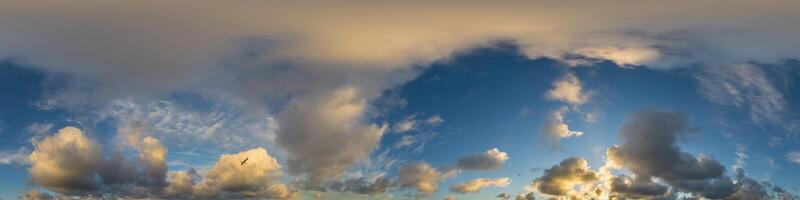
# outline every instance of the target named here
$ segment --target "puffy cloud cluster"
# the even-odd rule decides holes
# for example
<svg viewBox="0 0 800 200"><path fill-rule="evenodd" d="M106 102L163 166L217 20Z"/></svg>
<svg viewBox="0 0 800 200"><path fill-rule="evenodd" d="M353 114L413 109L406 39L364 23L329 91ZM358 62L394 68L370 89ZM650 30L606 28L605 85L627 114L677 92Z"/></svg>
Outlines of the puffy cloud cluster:
<svg viewBox="0 0 800 200"><path fill-rule="evenodd" d="M457 174L457 170L449 169L439 170L434 168L427 163L423 162L419 162L402 166L398 169L399 183L400 187L414 187L420 194L420 196L429 196L438 189L438 185L441 180L447 179Z"/></svg>
<svg viewBox="0 0 800 200"><path fill-rule="evenodd" d="M481 189L487 187L503 187L507 186L511 183L511 179L507 177L503 177L501 178L492 179L490 178L479 178L475 179L462 183L460 183L451 187L450 190L457 193L475 193L480 192Z"/></svg>
<svg viewBox="0 0 800 200"><path fill-rule="evenodd" d="M677 141L687 138L694 131L686 114L667 110L647 109L632 113L619 131L619 136L623 143L610 148L606 152L606 164L597 172L593 171L582 158L568 158L552 168L545 170L543 175L531 183L532 188L543 194L573 198L590 199L603 198L642 199L676 199L678 193L689 194L696 198L736 200L737 199L792 199L797 197L779 187L773 186L767 182L760 182L746 176L741 168L737 169L735 178L728 177L725 173L725 167L716 160L705 156L695 156L680 149ZM611 175L613 169L625 169L632 175L621 174ZM580 190L573 191L576 187Z"/></svg>
<svg viewBox="0 0 800 200"><path fill-rule="evenodd" d="M78 195L110 193L126 196L147 196L157 194L160 189L166 185L166 167L165 158L167 149L156 138L148 137L141 138L137 128L120 128L120 134L127 136L127 143L139 154L137 159L126 159L117 149L110 155L106 155L100 145L94 140L86 136L79 128L67 127L59 130L56 134L34 142L34 149L27 159L30 164L28 171L31 176L31 182L52 191L69 195Z"/></svg>
<svg viewBox="0 0 800 200"><path fill-rule="evenodd" d="M532 182L531 181L531 186L540 192L549 195L562 196L570 194L573 190L573 186L594 182L599 179L597 173L591 169L585 159L576 157L572 157L564 160L559 164L544 170L544 174Z"/></svg>
<svg viewBox="0 0 800 200"><path fill-rule="evenodd" d="M295 197L298 192L288 186L278 182L276 178L280 175L280 166L275 158L269 155L266 149L260 148L256 148L234 154L222 154L219 159L204 175L201 181L195 184L194 180L196 176L195 172L188 171L181 171L170 173L171 183L165 190L166 196L186 198L233 198L256 197L275 199L287 199Z"/></svg>
<svg viewBox="0 0 800 200"><path fill-rule="evenodd" d="M490 170L497 169L503 166L509 158L507 153L500 151L497 147L492 149L488 150L482 154L471 155L459 158L455 166L460 169L471 170Z"/></svg>
<svg viewBox="0 0 800 200"><path fill-rule="evenodd" d="M293 198L297 192L288 186L277 182L276 178L281 175L277 161L267 153L266 149L257 148L235 154L223 154L212 168L204 172L201 177L195 170L171 172L167 178L167 167L165 161L167 150L158 140L150 136L143 136L144 129L135 123L119 129L119 136L139 154L135 160L129 159L117 151L108 156L97 142L86 136L79 128L67 127L59 130L56 134L34 142L34 150L29 157L31 182L46 189L59 193L58 197L75 196L79 197L160 198L221 198L262 197L282 199ZM36 199L43 195L36 190L24 195L24 198ZM246 158L248 162L242 163ZM199 183L194 182L199 179Z"/></svg>
<svg viewBox="0 0 800 200"><path fill-rule="evenodd" d="M65 194L87 192L98 190L99 186L95 176L102 166L104 159L100 147L97 142L86 137L82 131L73 127L67 127L58 131L56 135L48 137L34 143L35 149L30 155L28 159L31 166L28 170L31 177L32 183L39 185L50 190Z"/></svg>

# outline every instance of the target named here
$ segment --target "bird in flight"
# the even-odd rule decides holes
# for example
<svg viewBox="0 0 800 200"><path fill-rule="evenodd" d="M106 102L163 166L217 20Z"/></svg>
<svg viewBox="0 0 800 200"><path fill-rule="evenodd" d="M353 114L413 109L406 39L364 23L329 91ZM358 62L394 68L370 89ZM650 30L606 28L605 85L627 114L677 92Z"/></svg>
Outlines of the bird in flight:
<svg viewBox="0 0 800 200"><path fill-rule="evenodd" d="M244 165L247 161L249 158L250 157L246 157L243 161L242 160L240 166Z"/></svg>

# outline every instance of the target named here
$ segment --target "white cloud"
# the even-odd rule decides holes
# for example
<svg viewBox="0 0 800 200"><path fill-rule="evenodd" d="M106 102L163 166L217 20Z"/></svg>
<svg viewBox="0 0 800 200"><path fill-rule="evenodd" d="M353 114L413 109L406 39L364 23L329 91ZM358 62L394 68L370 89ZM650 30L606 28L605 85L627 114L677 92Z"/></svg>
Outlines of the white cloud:
<svg viewBox="0 0 800 200"><path fill-rule="evenodd" d="M407 118L400 122L394 125L394 131L400 133L409 131L414 130L417 126L418 121L415 119L412 117Z"/></svg>
<svg viewBox="0 0 800 200"><path fill-rule="evenodd" d="M426 197L437 191L439 182L445 179L447 179L457 174L457 170L448 169L448 170L441 171L434 168L427 163L423 162L421 162L403 166L398 169L399 183L401 187L414 187L418 191L420 196Z"/></svg>
<svg viewBox="0 0 800 200"><path fill-rule="evenodd" d="M475 179L462 183L460 183L451 187L451 191L458 193L475 193L480 192L481 189L487 187L506 187L511 183L511 179L507 177L500 178L493 179L487 178L479 178Z"/></svg>
<svg viewBox="0 0 800 200"><path fill-rule="evenodd" d="M550 113L545 120L545 124L543 126L543 130L546 136L554 140L554 141L561 138L578 137L583 136L584 132L572 130L569 127L564 121L564 113L568 112L568 108L563 107L551 112Z"/></svg>
<svg viewBox="0 0 800 200"><path fill-rule="evenodd" d="M800 151L794 151L786 154L786 156L785 156L787 160L793 163L800 164Z"/></svg>
<svg viewBox="0 0 800 200"><path fill-rule="evenodd" d="M735 107L747 111L752 121L758 124L763 124L768 123L773 125L784 126L784 114L787 104L782 93L777 90L766 74L760 67L748 64L743 64L739 65L731 65L705 68L701 73L695 76L700 85L700 91L709 101L723 105Z"/></svg>
<svg viewBox="0 0 800 200"><path fill-rule="evenodd" d="M123 123L135 122L139 123L152 135L157 136L169 144L180 147L197 148L202 148L206 149L210 146L221 149L232 149L239 150L262 145L274 143L275 133L278 127L277 122L271 115L256 110L248 109L244 106L228 102L219 102L206 110L191 109L186 106L173 101L158 101L154 102L130 100L119 100L113 102L97 114L99 119L113 119Z"/></svg>
<svg viewBox="0 0 800 200"><path fill-rule="evenodd" d="M559 196L563 196L572 193L574 186L597 181L599 176L588 166L587 161L582 158L572 157L564 160L559 164L545 170L542 176L531 182L531 186L544 194Z"/></svg>
<svg viewBox="0 0 800 200"><path fill-rule="evenodd" d="M579 106L585 103L590 99L591 93L584 91L582 85L580 81L573 73L567 73L562 76L553 82L553 88L548 91L545 96L547 99L561 101L569 104L573 106Z"/></svg>
<svg viewBox="0 0 800 200"><path fill-rule="evenodd" d="M444 119L442 118L438 115L435 115L430 117L426 120L425 121L427 124L435 126L440 124L444 122Z"/></svg>
<svg viewBox="0 0 800 200"><path fill-rule="evenodd" d="M11 163L22 164L27 163L27 158L30 153L30 149L23 147L21 147L14 151L0 151L0 164L13 164Z"/></svg>
<svg viewBox="0 0 800 200"><path fill-rule="evenodd" d="M503 166L509 158L507 153L501 151L497 148L492 148L481 154L472 155L464 157L458 159L456 166L461 169L472 170L490 170L497 169Z"/></svg>
<svg viewBox="0 0 800 200"><path fill-rule="evenodd" d="M67 127L59 130L57 134L34 143L35 148L28 158L31 166L28 170L32 182L53 191L64 193L69 193L75 191L92 191L97 189L98 184L94 177L94 175L104 161L99 145L93 140L86 137L81 130L73 127Z"/></svg>

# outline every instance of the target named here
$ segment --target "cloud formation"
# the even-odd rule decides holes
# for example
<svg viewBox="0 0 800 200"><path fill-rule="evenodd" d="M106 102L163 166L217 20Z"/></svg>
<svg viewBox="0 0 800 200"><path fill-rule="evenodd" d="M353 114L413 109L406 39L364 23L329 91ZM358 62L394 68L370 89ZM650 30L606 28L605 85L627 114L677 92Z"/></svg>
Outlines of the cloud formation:
<svg viewBox="0 0 800 200"><path fill-rule="evenodd" d="M466 182L460 183L451 187L450 190L454 192L463 194L470 193L475 193L480 192L481 189L487 187L506 187L511 183L511 179L507 177L503 177L501 178L497 178L493 179L489 178L479 178L471 180Z"/></svg>
<svg viewBox="0 0 800 200"><path fill-rule="evenodd" d="M53 191L67 194L94 191L98 189L98 183L94 176L100 168L104 160L99 146L97 142L86 137L82 131L73 127L66 127L58 131L54 136L48 137L34 143L35 148L28 158L30 165L28 171L31 177L31 181L36 184Z"/></svg>
<svg viewBox="0 0 800 200"><path fill-rule="evenodd" d="M529 192L525 194L518 194L515 199L516 200L535 200L535 194L533 192Z"/></svg>
<svg viewBox="0 0 800 200"><path fill-rule="evenodd" d="M96 141L86 136L80 129L72 127L61 128L56 134L34 142L34 151L29 155L31 182L46 189L59 193L56 197L74 197L87 198L95 196L122 198L228 198L259 197L281 199L293 198L297 195L295 190L276 180L281 175L280 166L275 158L271 157L264 148L256 148L235 154L223 154L212 167L201 174L194 170L167 173L166 158L167 149L156 139L150 136L144 136L145 129L137 123L132 123L119 129L118 136L127 145L137 152L137 158L128 158L118 150L108 154ZM33 199L36 192L24 195ZM247 158L246 164L241 162Z"/></svg>
<svg viewBox="0 0 800 200"><path fill-rule="evenodd" d="M353 164L358 161L369 156L377 146L386 129L386 125L366 124L360 122L366 105L366 99L360 96L360 90L352 87L345 87L330 92L321 96L294 100L289 103L288 108L282 111L279 116L281 126L278 132L277 141L279 146L287 151L288 157L287 161L290 173L298 175L305 175L311 187L318 187L321 182L327 179L335 178Z"/></svg>
<svg viewBox="0 0 800 200"><path fill-rule="evenodd" d="M426 197L437 191L439 182L442 180L447 179L457 174L457 170L449 169L439 170L434 168L427 163L423 162L419 162L402 166L398 169L399 183L401 187L412 187L416 189L420 196Z"/></svg>
<svg viewBox="0 0 800 200"><path fill-rule="evenodd" d="M280 176L280 170L281 166L277 163L277 160L268 154L266 149L260 148L256 148L234 154L222 154L219 159L204 175L202 181L193 187L194 193L189 193L200 197L229 198L256 197L278 199L286 199L295 196L295 191L282 183L277 182L276 178ZM175 182L174 188L185 188L186 182L185 175L173 175L184 180ZM246 158L246 162L242 163Z"/></svg>
<svg viewBox="0 0 800 200"><path fill-rule="evenodd" d="M555 142L559 139L563 138L578 137L582 136L585 132L579 131L571 130L568 125L564 121L564 116L568 111L568 107L562 107L558 109L549 113L542 128L544 133L546 137Z"/></svg>
<svg viewBox="0 0 800 200"><path fill-rule="evenodd" d="M552 89L548 90L545 96L547 99L552 100L561 101L569 104L574 107L575 106L579 106L587 102L591 95L591 94L583 90L583 87L580 81L574 74L570 73L566 73L557 79L553 82Z"/></svg>
<svg viewBox="0 0 800 200"><path fill-rule="evenodd" d="M607 152L608 163L612 166L619 166L631 171L636 177L635 186L618 187L619 191L633 192L638 195L653 194L662 194L664 189L652 182L651 178L660 178L677 189L700 193L708 198L719 198L727 196L732 191L733 182L724 176L725 168L716 160L703 156L696 157L688 153L681 151L677 145L678 140L685 137L694 131L686 114L670 111L649 109L632 113L619 131L619 137L623 140L622 144L609 148Z"/></svg>
<svg viewBox="0 0 800 200"><path fill-rule="evenodd" d="M699 83L700 87L700 91L709 101L726 106L730 106L747 111L749 116L754 123L761 124L770 124L780 126L785 126L784 117L784 113L788 105L783 95L774 85L766 73L761 67L751 64L740 64L736 65L730 65L704 68L700 74L695 76Z"/></svg>
<svg viewBox="0 0 800 200"><path fill-rule="evenodd" d="M540 177L531 182L531 186L541 193L556 196L563 196L568 194L573 191L574 186L593 182L599 179L595 171L592 170L585 159L576 157L572 157L564 160L559 164L544 170L544 174Z"/></svg>
<svg viewBox="0 0 800 200"><path fill-rule="evenodd" d="M82 106L108 100L162 95L184 91L247 102L249 107L277 112L279 146L289 154L288 167L291 174L304 175L310 183L337 177L342 171L372 153L383 131L382 126L362 121L365 104L387 89L401 84L415 76L413 66L424 66L476 47L490 46L499 41L510 41L520 46L521 53L531 58L550 57L569 63L582 63L608 59L620 65L676 66L688 63L740 63L753 60L769 62L797 56L800 29L794 26L796 1L782 0L725 2L728 9L717 9L718 2L670 1L619 1L575 4L567 2L509 1L502 3L472 2L442 2L430 3L399 2L319 3L297 2L205 2L177 3L165 6L160 1L112 2L78 1L62 2L35 2L12 0L0 4L0 25L7 29L0 38L0 58L13 60L68 80L68 87L51 94L47 101L65 105ZM327 114L350 109L359 112L343 119L323 117ZM352 90L348 102L331 106L325 102L340 102L341 92ZM558 98L568 99L573 104L581 102L582 96L568 93ZM305 148L307 143L320 143L319 147ZM567 17L555 10L577 13ZM321 156L322 152L337 152L329 156ZM622 8L633 12L614 12Z"/></svg>
<svg viewBox="0 0 800 200"><path fill-rule="evenodd" d="M800 164L800 151L794 151L786 154L786 159L791 162L796 164Z"/></svg>
<svg viewBox="0 0 800 200"><path fill-rule="evenodd" d="M482 154L471 155L459 158L455 166L460 169L471 170L491 170L501 168L509 158L507 153L501 151L497 148L493 148L488 150Z"/></svg>

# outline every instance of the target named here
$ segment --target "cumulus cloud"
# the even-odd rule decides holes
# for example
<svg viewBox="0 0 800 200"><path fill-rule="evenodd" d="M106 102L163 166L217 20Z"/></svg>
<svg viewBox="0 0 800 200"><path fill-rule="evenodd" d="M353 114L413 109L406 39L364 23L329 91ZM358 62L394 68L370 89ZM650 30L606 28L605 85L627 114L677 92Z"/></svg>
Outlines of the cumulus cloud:
<svg viewBox="0 0 800 200"><path fill-rule="evenodd" d="M48 137L34 143L34 150L27 159L31 165L28 170L32 182L49 190L67 194L93 191L98 189L98 183L95 178L95 174L100 167L104 160L100 147L97 142L85 136L81 130L73 127L66 127L58 131L54 136Z"/></svg>
<svg viewBox="0 0 800 200"><path fill-rule="evenodd" d="M540 193L557 196L562 196L567 195L572 192L574 186L583 184L593 182L598 180L598 176L595 171L589 168L587 161L582 158L572 157L564 160L559 164L545 170L543 175L531 182L531 186L537 189Z"/></svg>
<svg viewBox="0 0 800 200"><path fill-rule="evenodd" d="M291 174L305 175L312 186L316 186L325 179L334 178L354 163L370 155L377 146L386 129L386 125L366 124L360 122L367 101L361 96L357 88L347 87L333 91L323 96L315 98L297 99L289 103L288 108L281 112L279 118L281 125L277 136L278 145L287 150L289 170Z"/></svg>
<svg viewBox="0 0 800 200"><path fill-rule="evenodd" d="M453 195L449 195L451 196L447 196L444 200L456 200L457 198Z"/></svg>
<svg viewBox="0 0 800 200"><path fill-rule="evenodd" d="M591 94L583 90L583 87L580 81L574 74L570 73L565 73L564 75L557 79L553 83L553 88L547 91L545 95L547 99L565 102L573 106L578 106L583 104L587 102L591 95Z"/></svg>
<svg viewBox="0 0 800 200"><path fill-rule="evenodd" d="M681 151L677 145L679 139L684 138L695 130L691 126L687 115L678 112L650 109L636 112L630 115L625 123L619 131L619 136L624 142L620 145L609 148L607 152L608 164L623 167L630 170L637 178L628 184L618 184L617 191L625 191L640 195L650 194L655 195L663 194L664 189L659 185L652 182L652 178L660 178L675 188L689 192L694 192L709 198L721 198L730 194L733 189L733 182L724 175L725 168L716 160L703 156L697 157L686 152ZM628 178L622 177L614 180L618 183L624 183Z"/></svg>
<svg viewBox="0 0 800 200"><path fill-rule="evenodd" d="M298 195L298 191L290 186L279 182L277 178L281 176L281 167L275 158L268 154L267 150L263 148L255 148L248 150L233 154L222 154L213 166L202 174L200 174L192 169L188 171L178 171L170 173L170 181L168 186L164 190L163 196L170 198L200 198L205 199L228 198L256 198L279 199L290 199L294 198Z"/></svg>
<svg viewBox="0 0 800 200"><path fill-rule="evenodd" d="M125 158L118 150L107 156L99 144L85 135L81 130L73 127L66 127L58 131L55 135L46 137L38 141L34 141L34 151L29 155L28 160L30 164L28 171L31 175L31 182L52 191L68 195L86 195L100 192L117 195L139 197L153 195L166 185L166 167L165 158L167 150L157 139L150 137L141 137L141 129L129 127L120 129L120 135L125 136L128 143L138 154L138 158L132 159Z"/></svg>
<svg viewBox="0 0 800 200"><path fill-rule="evenodd" d="M532 192L530 192L526 194L518 194L515 199L518 200L535 200L535 194Z"/></svg>
<svg viewBox="0 0 800 200"><path fill-rule="evenodd" d="M159 140L145 134L144 126L135 122L119 128L118 135L123 143L137 152L137 158L128 158L117 149L108 156L99 144L85 135L81 130L73 127L67 127L59 130L57 134L34 142L34 150L28 158L30 165L31 182L48 190L60 193L66 197L90 197L102 194L106 197L131 198L233 198L246 197L293 198L297 191L275 180L281 175L277 160L268 154L265 148L256 148L235 154L223 154L214 166L200 174L192 169L188 171L178 171L167 174L166 158L167 148L161 144ZM247 158L247 163L240 163Z"/></svg>
<svg viewBox="0 0 800 200"><path fill-rule="evenodd" d="M205 173L202 181L196 185L194 190L196 195L203 197L224 197L233 198L237 196L244 197L257 197L281 199L290 198L296 195L294 191L286 185L275 181L280 174L280 166L275 158L269 155L266 149L262 148L255 148L234 154L225 154L221 155L218 161ZM241 164L246 159L248 160Z"/></svg>
<svg viewBox="0 0 800 200"><path fill-rule="evenodd" d="M568 108L564 107L556 110L549 113L542 128L547 138L555 141L558 139L563 138L578 137L582 136L585 132L579 131L571 130L568 125L564 121L564 115L568 112Z"/></svg>
<svg viewBox="0 0 800 200"><path fill-rule="evenodd" d="M592 93L584 90L579 79L572 73L565 73L565 74L553 82L553 88L548 91L545 95L547 99L559 101L569 104L573 110L577 110L577 107L587 102ZM579 137L584 134L584 132L571 130L564 120L566 114L570 112L570 107L565 106L550 112L546 118L542 129L545 137L549 140L552 145L557 146L559 138Z"/></svg>
<svg viewBox="0 0 800 200"><path fill-rule="evenodd" d="M464 194L467 193L475 193L480 192L481 189L487 187L506 187L511 183L511 179L507 177L500 178L493 179L489 178L479 178L475 179L455 185L450 188L451 191Z"/></svg>
<svg viewBox="0 0 800 200"><path fill-rule="evenodd" d="M497 169L503 166L509 158L507 153L501 151L497 148L493 148L488 150L482 154L471 155L463 157L458 159L456 166L460 169L471 170L490 170Z"/></svg>
<svg viewBox="0 0 800 200"><path fill-rule="evenodd" d="M413 187L418 191L420 196L424 196L426 197L437 191L439 182L445 179L447 179L457 174L458 172L452 169L445 169L441 171L432 167L427 163L421 162L401 166L398 170L399 182L400 187Z"/></svg>

